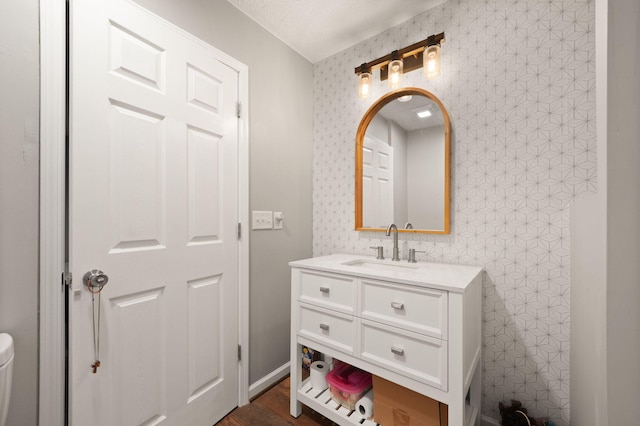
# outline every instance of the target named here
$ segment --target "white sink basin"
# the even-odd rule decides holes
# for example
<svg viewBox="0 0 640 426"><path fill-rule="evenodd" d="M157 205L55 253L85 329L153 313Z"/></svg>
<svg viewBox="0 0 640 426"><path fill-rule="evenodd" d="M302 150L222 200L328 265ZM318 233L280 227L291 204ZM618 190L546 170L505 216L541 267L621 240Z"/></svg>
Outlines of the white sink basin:
<svg viewBox="0 0 640 426"><path fill-rule="evenodd" d="M409 271L418 269L418 267L406 263L402 264L398 262L391 263L383 261L379 261L368 259L358 259L342 263L341 265L358 267L381 271L387 271L400 272L404 271L409 272Z"/></svg>
<svg viewBox="0 0 640 426"><path fill-rule="evenodd" d="M409 263L405 260L395 261L389 259L379 260L372 256L353 254L334 254L290 262L292 267L307 268L333 273L364 277L372 279L389 280L418 286L441 289L445 291L463 292L466 287L482 273L482 267L425 262Z"/></svg>

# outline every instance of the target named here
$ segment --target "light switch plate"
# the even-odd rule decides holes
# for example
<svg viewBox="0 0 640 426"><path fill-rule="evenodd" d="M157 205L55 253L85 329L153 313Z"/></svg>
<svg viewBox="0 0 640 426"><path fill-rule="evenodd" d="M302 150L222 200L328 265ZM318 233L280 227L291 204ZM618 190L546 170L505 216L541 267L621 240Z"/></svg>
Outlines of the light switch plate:
<svg viewBox="0 0 640 426"><path fill-rule="evenodd" d="M273 229L273 213L270 211L252 211L252 229L255 230Z"/></svg>

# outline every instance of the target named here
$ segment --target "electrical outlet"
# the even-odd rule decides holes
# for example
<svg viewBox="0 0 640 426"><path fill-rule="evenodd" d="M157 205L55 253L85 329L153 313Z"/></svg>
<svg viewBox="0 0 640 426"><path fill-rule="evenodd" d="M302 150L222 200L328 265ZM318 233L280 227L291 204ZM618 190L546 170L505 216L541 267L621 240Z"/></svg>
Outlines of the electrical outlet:
<svg viewBox="0 0 640 426"><path fill-rule="evenodd" d="M255 230L273 229L273 213L270 211L252 211L252 229Z"/></svg>

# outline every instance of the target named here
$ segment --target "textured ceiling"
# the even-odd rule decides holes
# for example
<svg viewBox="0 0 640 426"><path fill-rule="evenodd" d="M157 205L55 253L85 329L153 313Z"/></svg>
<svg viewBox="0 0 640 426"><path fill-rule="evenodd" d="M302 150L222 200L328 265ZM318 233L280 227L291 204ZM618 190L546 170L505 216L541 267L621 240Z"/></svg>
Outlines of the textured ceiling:
<svg viewBox="0 0 640 426"><path fill-rule="evenodd" d="M356 44L409 19L443 2L445 0L227 0L232 4L311 62L315 63L338 52Z"/></svg>

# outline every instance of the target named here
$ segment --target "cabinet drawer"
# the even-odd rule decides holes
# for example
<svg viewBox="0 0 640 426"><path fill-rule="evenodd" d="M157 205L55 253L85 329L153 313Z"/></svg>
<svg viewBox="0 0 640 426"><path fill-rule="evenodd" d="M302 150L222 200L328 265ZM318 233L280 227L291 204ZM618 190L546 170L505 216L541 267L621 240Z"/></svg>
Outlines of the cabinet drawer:
<svg viewBox="0 0 640 426"><path fill-rule="evenodd" d="M447 342L365 320L362 320L362 343L361 358L370 362L444 391L448 390L447 376L448 368L447 363L448 347Z"/></svg>
<svg viewBox="0 0 640 426"><path fill-rule="evenodd" d="M367 319L388 324L436 338L447 340L447 308L448 293L444 291L396 284L386 282L363 279L361 289L361 317Z"/></svg>
<svg viewBox="0 0 640 426"><path fill-rule="evenodd" d="M300 273L300 293L299 300L311 304L351 314L355 314L356 287L355 278L351 277L307 271L302 270Z"/></svg>
<svg viewBox="0 0 640 426"><path fill-rule="evenodd" d="M299 304L299 328L298 335L306 337L331 346L337 349L350 354L354 354L354 344L357 340L357 326L355 317L334 312L302 303Z"/></svg>

